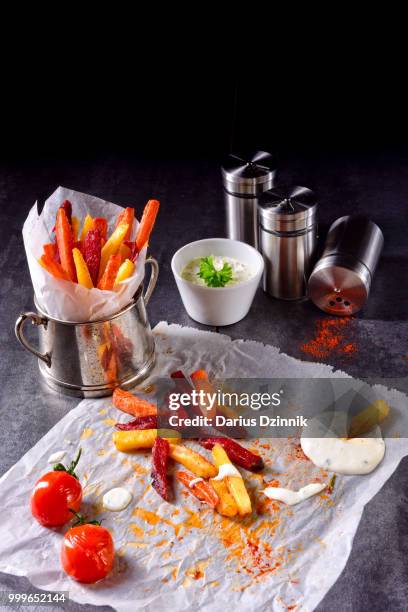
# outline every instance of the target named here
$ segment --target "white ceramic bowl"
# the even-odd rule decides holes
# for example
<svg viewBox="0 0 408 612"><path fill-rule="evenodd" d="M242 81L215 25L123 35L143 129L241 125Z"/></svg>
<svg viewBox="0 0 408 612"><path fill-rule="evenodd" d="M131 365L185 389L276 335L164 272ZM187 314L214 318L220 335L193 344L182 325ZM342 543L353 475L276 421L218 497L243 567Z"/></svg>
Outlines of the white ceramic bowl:
<svg viewBox="0 0 408 612"><path fill-rule="evenodd" d="M212 238L189 243L177 251L172 258L171 266L184 307L191 318L200 323L213 326L222 326L234 324L246 316L251 306L257 288L263 273L264 262L262 257L256 249L245 243L224 238ZM249 266L254 274L250 279L236 285L214 288L195 284L182 278L183 268L193 259L210 255L232 257Z"/></svg>

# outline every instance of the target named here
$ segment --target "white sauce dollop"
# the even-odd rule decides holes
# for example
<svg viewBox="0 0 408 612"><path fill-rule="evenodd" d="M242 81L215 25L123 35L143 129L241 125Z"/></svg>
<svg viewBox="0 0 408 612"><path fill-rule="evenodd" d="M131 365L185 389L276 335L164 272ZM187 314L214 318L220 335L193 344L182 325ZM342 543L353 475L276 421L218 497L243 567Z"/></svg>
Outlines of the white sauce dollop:
<svg viewBox="0 0 408 612"><path fill-rule="evenodd" d="M113 511L120 511L124 509L128 506L132 499L132 494L126 489L121 487L117 487L112 489L103 495L103 506L106 510Z"/></svg>
<svg viewBox="0 0 408 612"><path fill-rule="evenodd" d="M281 501L289 505L295 505L304 501L310 497L316 495L326 488L327 484L316 483L312 483L296 491L294 491L289 489L277 487L268 487L262 492L270 499Z"/></svg>
<svg viewBox="0 0 408 612"><path fill-rule="evenodd" d="M385 452L385 445L379 426L375 427L372 431L363 436L354 438L347 438L347 415L342 412L327 412L308 421L308 427L304 429L304 434L301 439L301 446L304 453L317 467L340 474L351 475L358 475L367 474L373 471L383 459Z"/></svg>
<svg viewBox="0 0 408 612"><path fill-rule="evenodd" d="M306 456L318 467L341 474L350 475L358 475L367 474L373 471L383 459L385 452L385 444L383 438L352 438L348 439L340 438L301 438L301 447Z"/></svg>
<svg viewBox="0 0 408 612"><path fill-rule="evenodd" d="M66 453L65 449L60 451L57 451L51 454L48 459L48 463L53 464L61 462L64 457Z"/></svg>
<svg viewBox="0 0 408 612"><path fill-rule="evenodd" d="M222 480L226 477L237 477L242 478L242 476L235 466L229 463L227 463L219 466L219 470L217 476L212 479L215 480Z"/></svg>

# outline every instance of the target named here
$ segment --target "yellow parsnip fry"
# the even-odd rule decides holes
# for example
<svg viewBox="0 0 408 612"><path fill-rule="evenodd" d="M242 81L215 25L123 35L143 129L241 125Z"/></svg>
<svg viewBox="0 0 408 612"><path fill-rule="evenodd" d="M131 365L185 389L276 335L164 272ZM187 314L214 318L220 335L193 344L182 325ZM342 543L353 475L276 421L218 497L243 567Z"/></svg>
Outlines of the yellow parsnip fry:
<svg viewBox="0 0 408 612"><path fill-rule="evenodd" d="M170 447L170 457L174 460L183 465L197 476L203 478L210 478L216 476L217 472L217 468L200 454L183 445L179 444Z"/></svg>
<svg viewBox="0 0 408 612"><path fill-rule="evenodd" d="M85 239L88 232L89 231L93 229L93 219L88 213L85 218L83 228L81 234L81 238L80 236L81 241Z"/></svg>
<svg viewBox="0 0 408 612"><path fill-rule="evenodd" d="M120 248L122 241L125 239L129 226L128 224L119 224L112 234L103 247L101 251L101 257L99 274L98 281L102 276L105 270L106 265L111 255L116 255Z"/></svg>
<svg viewBox="0 0 408 612"><path fill-rule="evenodd" d="M93 288L93 283L86 263L83 257L81 252L78 248L74 248L72 251L75 266L77 275L78 284L79 284L89 289Z"/></svg>
<svg viewBox="0 0 408 612"><path fill-rule="evenodd" d="M239 515L245 515L252 512L251 502L242 477L234 476L226 476L224 479L229 491L234 499L238 508ZM224 464L232 464L227 454L220 444L215 444L212 450L213 457L216 465L218 468Z"/></svg>
<svg viewBox="0 0 408 612"><path fill-rule="evenodd" d="M215 480L209 480L212 486L216 492L219 498L219 502L216 507L217 512L224 516L231 517L235 516L238 512L238 508L236 503L234 499L228 489L226 483L222 480L217 481Z"/></svg>
<svg viewBox="0 0 408 612"><path fill-rule="evenodd" d="M121 282L126 279L130 277L133 273L135 266L135 265L131 260L127 259L121 264L121 265L118 271L115 281L114 288Z"/></svg>
<svg viewBox="0 0 408 612"><path fill-rule="evenodd" d="M358 414L352 418L349 433L349 438L357 437L369 432L377 425L378 425L385 420L389 413L390 408L385 400L376 400Z"/></svg>
<svg viewBox="0 0 408 612"><path fill-rule="evenodd" d="M160 437L165 438L171 445L177 444L180 439L178 432L172 430L158 429L148 429L144 430L127 430L117 431L113 433L113 441L117 449L124 452L142 449L152 448L159 432Z"/></svg>

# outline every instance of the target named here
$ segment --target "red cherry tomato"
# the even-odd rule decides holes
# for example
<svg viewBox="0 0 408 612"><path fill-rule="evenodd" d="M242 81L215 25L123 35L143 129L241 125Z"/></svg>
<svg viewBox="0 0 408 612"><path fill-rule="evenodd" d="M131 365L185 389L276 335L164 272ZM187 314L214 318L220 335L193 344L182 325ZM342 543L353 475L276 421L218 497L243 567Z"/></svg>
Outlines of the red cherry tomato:
<svg viewBox="0 0 408 612"><path fill-rule="evenodd" d="M51 527L61 526L74 517L70 509L78 512L82 499L82 488L80 482L73 476L65 471L54 471L46 474L37 481L30 501L32 514L42 526Z"/></svg>
<svg viewBox="0 0 408 612"><path fill-rule="evenodd" d="M93 583L106 577L112 568L114 560L114 544L111 536L108 530L100 525L88 524L84 524L72 528L65 533L61 551L61 563L66 573L78 582L87 583Z"/></svg>

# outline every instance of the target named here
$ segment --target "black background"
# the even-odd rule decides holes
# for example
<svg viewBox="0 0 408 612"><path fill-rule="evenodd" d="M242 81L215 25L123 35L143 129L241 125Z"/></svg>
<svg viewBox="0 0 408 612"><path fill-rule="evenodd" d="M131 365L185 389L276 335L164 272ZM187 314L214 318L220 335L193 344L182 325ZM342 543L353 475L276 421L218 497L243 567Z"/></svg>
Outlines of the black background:
<svg viewBox="0 0 408 612"><path fill-rule="evenodd" d="M219 55L217 59L198 59L188 53L188 42L183 55L161 53L156 59L145 46L142 56L135 51L125 57L110 56L108 51L96 47L82 56L81 49L70 40L63 56L59 54L65 43L50 40L42 53L27 54L21 64L6 63L4 67L0 122L1 127L0 154L2 158L79 157L103 153L117 153L160 159L218 158L230 150L265 149L280 154L330 154L405 149L408 142L408 98L400 52L384 55L381 49L363 48L355 56L340 46L334 57L326 53L324 40L315 56L300 51L287 67L282 54L272 50L236 60L231 52Z"/></svg>

